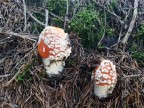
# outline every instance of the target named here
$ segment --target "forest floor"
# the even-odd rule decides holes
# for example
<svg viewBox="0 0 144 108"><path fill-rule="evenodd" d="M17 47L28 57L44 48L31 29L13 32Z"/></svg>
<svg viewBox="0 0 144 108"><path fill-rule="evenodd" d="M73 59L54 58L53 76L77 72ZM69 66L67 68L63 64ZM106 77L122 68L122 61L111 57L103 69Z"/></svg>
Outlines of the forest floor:
<svg viewBox="0 0 144 108"><path fill-rule="evenodd" d="M66 61L66 65L62 73L58 76L50 78L45 74L45 70L41 59L38 54L37 49L37 42L39 34L36 30L31 33L32 23L38 23L32 20L33 18L30 13L27 13L27 19L30 19L31 16L31 20L25 20L26 17L23 15L24 11L22 7L24 6L13 2L0 2L0 66L0 108L144 108L144 67L138 65L138 62L132 58L128 51L125 51L122 44L118 44L115 46L108 48L94 48L96 49L85 48L81 45L79 36L71 32L70 36L72 47L72 52L70 57ZM116 68L118 75L118 81L116 86L112 94L108 98L100 100L94 95L93 90L93 82L91 79L92 72L94 69L94 65L102 58L108 59L112 61L116 64Z"/></svg>

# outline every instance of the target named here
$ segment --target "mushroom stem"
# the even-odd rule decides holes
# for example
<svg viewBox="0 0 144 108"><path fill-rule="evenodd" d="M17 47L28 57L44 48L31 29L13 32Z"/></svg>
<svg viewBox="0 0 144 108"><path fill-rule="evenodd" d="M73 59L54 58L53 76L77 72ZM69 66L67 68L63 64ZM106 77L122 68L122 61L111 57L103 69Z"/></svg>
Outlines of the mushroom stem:
<svg viewBox="0 0 144 108"><path fill-rule="evenodd" d="M105 98L109 95L107 94L111 94L113 90L113 87L109 85L105 86L101 86L95 85L94 88L94 94L98 96L100 98Z"/></svg>
<svg viewBox="0 0 144 108"><path fill-rule="evenodd" d="M59 74L59 72L62 72L64 67L65 63L64 61L54 61L51 63L50 64L50 60L46 59L43 59L43 61L45 65L46 72L49 76L49 77L53 76L57 74Z"/></svg>

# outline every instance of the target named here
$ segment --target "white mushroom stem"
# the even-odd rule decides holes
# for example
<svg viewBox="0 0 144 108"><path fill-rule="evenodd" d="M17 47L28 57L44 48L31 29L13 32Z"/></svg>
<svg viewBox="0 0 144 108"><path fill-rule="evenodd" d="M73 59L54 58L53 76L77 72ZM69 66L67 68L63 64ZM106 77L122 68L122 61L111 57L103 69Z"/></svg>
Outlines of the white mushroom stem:
<svg viewBox="0 0 144 108"><path fill-rule="evenodd" d="M105 98L109 95L107 94L111 94L113 90L113 87L109 85L105 86L99 86L95 84L94 89L94 94L98 96L100 98Z"/></svg>
<svg viewBox="0 0 144 108"><path fill-rule="evenodd" d="M43 59L44 64L45 66L46 72L49 76L50 77L54 75L58 75L61 71L62 72L65 65L65 62L63 61L55 61L51 63L50 64L50 60L46 59Z"/></svg>

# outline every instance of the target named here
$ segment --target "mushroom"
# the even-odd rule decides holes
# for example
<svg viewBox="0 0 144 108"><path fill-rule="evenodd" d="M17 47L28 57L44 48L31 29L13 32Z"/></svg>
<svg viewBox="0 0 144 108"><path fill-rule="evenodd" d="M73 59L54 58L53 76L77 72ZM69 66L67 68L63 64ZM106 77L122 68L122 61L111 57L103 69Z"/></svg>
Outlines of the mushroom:
<svg viewBox="0 0 144 108"><path fill-rule="evenodd" d="M117 75L115 65L109 60L102 60L100 63L100 65L96 66L93 72L94 84L94 94L100 98L101 100L101 98L105 98L110 94L112 93L113 89L114 89L117 82Z"/></svg>
<svg viewBox="0 0 144 108"><path fill-rule="evenodd" d="M58 72L62 72L64 65L65 67L65 62L64 60L69 56L70 56L71 51L71 47L69 37L67 33L65 33L63 29L51 26L47 26L41 33L39 37L38 44L38 51L39 53L42 58L43 62L45 66L46 72L49 76L52 76L58 74L60 73Z"/></svg>

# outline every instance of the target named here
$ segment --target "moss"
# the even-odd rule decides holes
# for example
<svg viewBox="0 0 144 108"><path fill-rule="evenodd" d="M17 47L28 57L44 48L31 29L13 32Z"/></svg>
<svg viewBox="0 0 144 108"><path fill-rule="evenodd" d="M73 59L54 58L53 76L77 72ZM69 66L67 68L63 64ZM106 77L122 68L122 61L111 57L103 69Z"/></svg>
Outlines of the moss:
<svg viewBox="0 0 144 108"><path fill-rule="evenodd" d="M18 75L16 79L16 81L21 83L26 79L32 80L32 77L31 77L29 69L33 68L32 67L32 65L31 64L27 64L24 68L22 72L20 72L22 73Z"/></svg>
<svg viewBox="0 0 144 108"><path fill-rule="evenodd" d="M66 6L67 8L66 4L66 0L56 0L58 1L51 0L47 0L47 7L49 11L60 17L64 18L64 17L66 13ZM65 23L63 21L57 18L51 18L51 24L49 25L53 24L52 25L60 26L58 27L63 27L63 23Z"/></svg>
<svg viewBox="0 0 144 108"><path fill-rule="evenodd" d="M104 31L104 25L101 20L103 19L99 17L101 16L100 15L99 12L96 12L85 9L85 10L82 11L78 13L77 14L72 20L70 26L71 24L71 27L72 31L76 32L81 37L83 46L85 47L89 47L93 46L95 42L96 42L101 38L102 34Z"/></svg>
<svg viewBox="0 0 144 108"><path fill-rule="evenodd" d="M130 50L132 57L137 60L139 65L142 66L144 66L144 24L140 24L137 28L137 31L134 35L132 39Z"/></svg>
<svg viewBox="0 0 144 108"><path fill-rule="evenodd" d="M56 0L58 1L52 0L47 0L47 6L49 11L56 14L56 15L61 16L65 16L66 10L66 0Z"/></svg>
<svg viewBox="0 0 144 108"><path fill-rule="evenodd" d="M103 35L112 36L114 35L115 29L114 29L110 27L106 24L105 25L105 20L106 20L103 12L98 11L93 7L90 5L90 7L86 8L82 11L78 12L76 15L72 20L70 24L71 28L71 30L77 33L81 37L82 43L84 47L90 47L92 48L97 46L97 44L102 37Z"/></svg>
<svg viewBox="0 0 144 108"><path fill-rule="evenodd" d="M139 65L142 66L144 66L144 51L140 51L138 52L134 52L132 53L132 57L137 60Z"/></svg>

